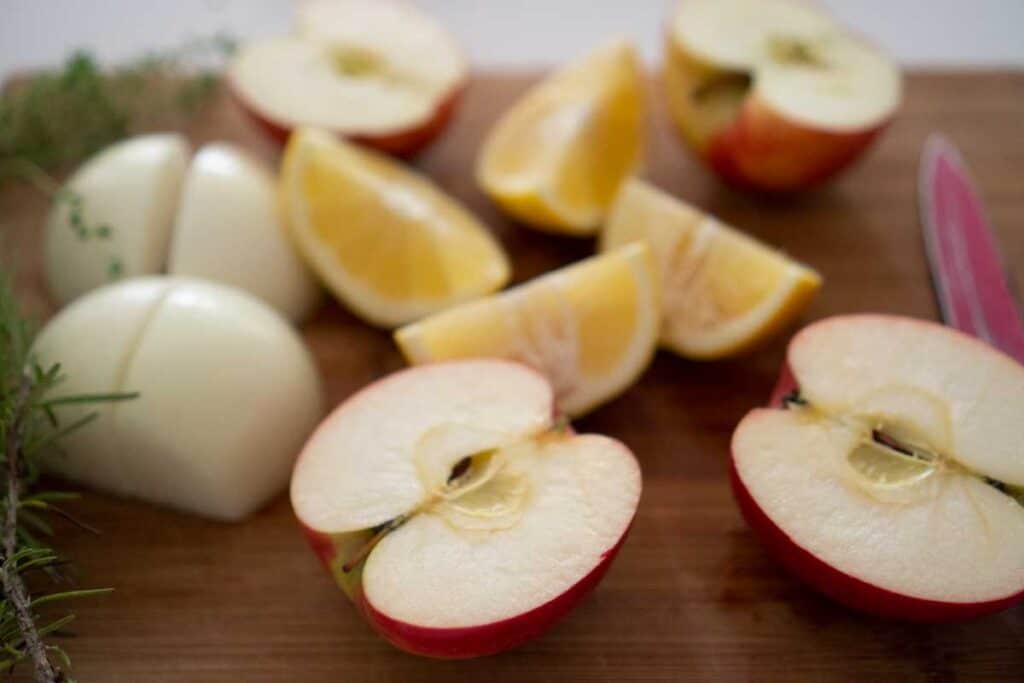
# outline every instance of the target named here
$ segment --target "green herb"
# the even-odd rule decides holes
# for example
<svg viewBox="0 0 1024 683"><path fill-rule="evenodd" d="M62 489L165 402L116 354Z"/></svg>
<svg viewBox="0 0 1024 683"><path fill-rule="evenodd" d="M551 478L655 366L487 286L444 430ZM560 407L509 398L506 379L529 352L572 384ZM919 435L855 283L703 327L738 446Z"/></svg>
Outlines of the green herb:
<svg viewBox="0 0 1024 683"><path fill-rule="evenodd" d="M193 41L176 50L151 54L128 64L109 69L102 68L92 56L84 52L74 53L60 69L41 73L9 88L0 98L0 188L13 181L27 182L53 201L53 205L66 205L70 226L80 240L110 240L115 230L111 225L88 223L83 197L60 185L47 170L77 162L139 129L172 125L195 113L215 95L219 82L216 70L235 47L231 40L222 36ZM107 269L109 280L119 279L125 267L117 254L111 254Z"/></svg>
<svg viewBox="0 0 1024 683"><path fill-rule="evenodd" d="M49 642L50 637L60 635L75 616L69 612L45 619L54 603L101 594L110 589L43 591L30 591L29 585L67 583L66 561L44 541L55 534L51 520L58 516L90 531L95 531L78 521L59 505L76 497L73 493L38 490L41 454L55 447L61 438L95 419L96 412L68 424L60 424L56 410L64 404L91 404L129 399L135 394L60 395L56 392L64 378L60 365L41 366L31 351L33 328L20 313L10 286L11 278L0 269L0 442L3 447L0 504L4 513L0 537L0 668L10 670L22 661L31 661L37 682L69 682L69 658L62 648Z"/></svg>
<svg viewBox="0 0 1024 683"><path fill-rule="evenodd" d="M233 41L221 36L194 41L177 50L148 55L131 63L105 70L88 52L74 53L61 68L39 74L10 88L0 99L0 186L13 179L25 179L27 173L79 161L138 129L170 125L196 112L216 92L219 81L216 70L234 48Z"/></svg>
<svg viewBox="0 0 1024 683"><path fill-rule="evenodd" d="M105 223L93 225L88 222L84 214L84 199L66 186L62 187L43 169L27 161L19 160L17 164L10 167L20 169L19 174L21 179L35 187L38 191L47 196L55 207L63 204L67 206L69 226L80 240L110 240L114 233L114 228ZM111 255L108 267L108 279L112 281L119 278L123 270L123 264L118 256Z"/></svg>
<svg viewBox="0 0 1024 683"><path fill-rule="evenodd" d="M134 398L133 394L54 395L64 378L59 365L41 366L31 353L32 327L20 313L11 290L11 278L0 267L0 440L3 450L0 478L0 506L3 510L0 549L0 669L12 669L21 662L31 662L37 682L67 682L70 663L65 651L49 639L62 634L75 615L69 611L47 619L54 603L104 593L107 589L90 590L32 591L39 581L67 582L66 563L45 541L54 534L53 517L64 518L91 532L57 504L76 498L74 493L38 491L41 454L58 446L58 440L96 418L93 412L69 424L59 423L58 408L68 404L93 404ZM59 186L48 170L81 160L137 130L173 125L193 114L215 94L219 82L215 69L233 49L232 41L221 37L189 43L179 50L151 55L126 65L104 70L89 53L74 53L60 69L36 75L12 87L0 97L0 187L11 181L28 182L56 202L66 204L71 228L82 241L111 239L115 227L87 222L81 196ZM108 268L111 279L120 275L124 265L114 256Z"/></svg>

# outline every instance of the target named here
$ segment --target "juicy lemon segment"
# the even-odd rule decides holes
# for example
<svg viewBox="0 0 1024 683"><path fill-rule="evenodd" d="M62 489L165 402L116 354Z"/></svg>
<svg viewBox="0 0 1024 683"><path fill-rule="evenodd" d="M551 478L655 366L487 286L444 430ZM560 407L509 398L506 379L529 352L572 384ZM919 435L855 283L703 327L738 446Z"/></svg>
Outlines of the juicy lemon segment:
<svg viewBox="0 0 1024 683"><path fill-rule="evenodd" d="M498 290L509 280L509 263L497 241L471 214L422 176L381 155L339 140L324 131L303 128L292 136L286 148L280 180L280 194L287 225L302 256L337 297L370 323L391 328L453 305Z"/></svg>
<svg viewBox="0 0 1024 683"><path fill-rule="evenodd" d="M683 356L696 359L720 358L749 349L780 329L802 310L821 286L821 278L816 272L640 180L633 179L627 182L616 201L601 238L601 250L613 249L635 241L645 241L653 250L660 271L663 307L661 343Z"/></svg>
<svg viewBox="0 0 1024 683"><path fill-rule="evenodd" d="M659 305L656 269L646 245L633 244L552 272L494 296L467 303L399 329L394 336L405 357L414 364L468 357L498 357L520 361L542 372L554 385L560 409L572 416L580 415L615 396L635 381L650 362L657 343L659 324Z"/></svg>
<svg viewBox="0 0 1024 683"><path fill-rule="evenodd" d="M621 40L605 44L536 85L502 117L485 140L477 165L477 179L482 188L509 214L539 229L576 234L593 234L606 214L623 179L636 169L643 151L644 101L640 62L632 46Z"/></svg>

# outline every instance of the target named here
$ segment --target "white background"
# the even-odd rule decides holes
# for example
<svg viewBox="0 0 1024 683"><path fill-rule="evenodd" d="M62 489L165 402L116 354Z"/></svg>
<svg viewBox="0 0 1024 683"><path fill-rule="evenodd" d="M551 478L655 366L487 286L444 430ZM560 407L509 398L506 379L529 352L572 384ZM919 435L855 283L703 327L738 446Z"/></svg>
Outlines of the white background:
<svg viewBox="0 0 1024 683"><path fill-rule="evenodd" d="M145 50L180 45L191 37L208 36L220 30L238 38L285 32L291 23L291 0L0 0L0 76L14 69L57 63L73 47L87 47L107 61L131 57ZM457 35L477 68L525 68L561 62L613 34L632 36L650 62L658 59L664 20L672 4L669 0L417 0L419 4L438 17ZM906 65L957 67L986 66L1024 66L1024 0L819 0L848 25L865 34Z"/></svg>

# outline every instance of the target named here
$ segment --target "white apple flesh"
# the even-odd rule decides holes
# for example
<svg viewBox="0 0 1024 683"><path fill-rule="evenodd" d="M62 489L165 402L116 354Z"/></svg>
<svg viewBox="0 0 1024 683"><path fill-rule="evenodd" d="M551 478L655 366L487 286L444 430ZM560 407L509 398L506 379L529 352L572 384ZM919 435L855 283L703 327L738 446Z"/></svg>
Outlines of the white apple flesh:
<svg viewBox="0 0 1024 683"><path fill-rule="evenodd" d="M668 30L664 70L670 110L686 142L723 178L734 185L765 192L790 192L826 181L854 161L878 135L897 110L901 97L901 77L892 62L864 43L840 31L827 16L805 4L788 0L682 0Z"/></svg>
<svg viewBox="0 0 1024 683"><path fill-rule="evenodd" d="M785 565L817 590L853 608L885 616L917 621L951 621L985 615L1024 600L1024 435L1024 367L977 340L933 323L891 316L861 315L832 318L807 327L792 340L774 408L754 410L738 426L732 441L732 479L739 506L752 527Z"/></svg>
<svg viewBox="0 0 1024 683"><path fill-rule="evenodd" d="M315 0L300 5L298 33L256 41L243 46L229 68L229 80L233 91L248 112L279 141L285 141L292 130L303 125L319 127L386 152L405 156L415 153L442 131L453 113L468 76L467 65L457 44L438 23L415 7L392 0Z"/></svg>
<svg viewBox="0 0 1024 683"><path fill-rule="evenodd" d="M513 647L546 630L573 607L603 576L624 538L637 508L641 486L639 467L627 447L611 439L554 428L552 389L545 379L525 366L498 360L469 360L412 367L371 385L342 404L321 425L304 448L292 477L291 494L294 510L316 553L377 631L402 650L433 657L462 658L491 654Z"/></svg>
<svg viewBox="0 0 1024 683"><path fill-rule="evenodd" d="M167 273L204 278L236 286L267 302L292 321L300 321L307 317L320 300L320 287L288 239L277 206L274 179L269 169L238 147L225 143L213 143L203 147L193 158L185 176L167 262Z"/></svg>

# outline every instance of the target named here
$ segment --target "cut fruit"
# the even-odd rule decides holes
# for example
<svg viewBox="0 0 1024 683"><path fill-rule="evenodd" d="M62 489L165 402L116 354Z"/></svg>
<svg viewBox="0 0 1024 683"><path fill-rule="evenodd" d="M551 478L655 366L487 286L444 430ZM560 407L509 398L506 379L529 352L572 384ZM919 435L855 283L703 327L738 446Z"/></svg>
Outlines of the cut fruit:
<svg viewBox="0 0 1024 683"><path fill-rule="evenodd" d="M293 508L317 555L378 632L401 649L426 656L461 658L490 654L514 647L546 630L566 613L600 580L620 547L637 508L641 487L640 470L627 447L598 435L579 435L554 427L553 392L543 377L523 366L501 360L467 360L407 369L373 384L339 406L313 434L298 461L290 486Z"/></svg>
<svg viewBox="0 0 1024 683"><path fill-rule="evenodd" d="M657 277L647 246L634 244L541 276L500 294L459 306L398 330L394 336L404 355L413 365L460 358L485 357L505 358L525 363L543 373L554 386L559 410L576 417L613 398L636 380L650 362L656 347L659 322Z"/></svg>
<svg viewBox="0 0 1024 683"><path fill-rule="evenodd" d="M604 45L551 76L532 89L503 116L489 134L479 155L476 178L483 189L510 215L534 227L557 232L584 235L596 232L623 179L636 169L643 152L644 96L639 60L632 46L622 40Z"/></svg>
<svg viewBox="0 0 1024 683"><path fill-rule="evenodd" d="M864 151L895 113L901 98L901 76L890 60L863 43L841 32L830 18L805 4L786 0L689 0L681 2L668 31L664 71L670 111L688 144L722 177L737 185L764 191L793 191L821 182L843 169Z"/></svg>
<svg viewBox="0 0 1024 683"><path fill-rule="evenodd" d="M259 40L243 45L227 72L232 88L248 111L277 138L284 141L293 129L303 126L320 127L384 151L404 155L414 153L441 132L450 119L469 73L458 45L439 24L412 5L386 0L312 0L299 6L299 34Z"/></svg>
<svg viewBox="0 0 1024 683"><path fill-rule="evenodd" d="M851 607L881 615L919 621L948 621L984 615L1024 600L1024 499L1019 496L1024 475L1020 445L1024 439L1024 366L969 336L932 323L878 314L834 317L806 328L790 343L787 368L776 396L786 395L782 410L753 410L738 426L732 441L732 474L735 493L746 518L785 565L816 589Z"/></svg>
<svg viewBox="0 0 1024 683"><path fill-rule="evenodd" d="M641 240L649 245L659 266L662 294L661 343L684 357L705 360L719 358L750 349L781 329L800 313L820 287L821 279L817 273L641 180L631 179L625 185L617 198L601 237L601 249L605 251Z"/></svg>
<svg viewBox="0 0 1024 683"><path fill-rule="evenodd" d="M424 177L379 154L343 142L318 129L297 130L286 148L280 180L280 191L289 228L302 255L333 293L363 319L380 326L392 327L502 288L509 278L509 264L499 244L473 216Z"/></svg>

